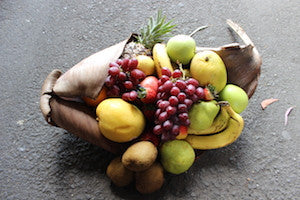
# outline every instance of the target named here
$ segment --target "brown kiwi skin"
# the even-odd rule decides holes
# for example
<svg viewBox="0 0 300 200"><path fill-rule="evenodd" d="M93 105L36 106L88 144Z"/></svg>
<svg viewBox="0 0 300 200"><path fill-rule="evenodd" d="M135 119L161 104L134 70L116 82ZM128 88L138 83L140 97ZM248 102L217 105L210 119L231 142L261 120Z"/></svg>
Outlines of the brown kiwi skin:
<svg viewBox="0 0 300 200"><path fill-rule="evenodd" d="M135 184L137 191L141 193L142 194L149 194L154 192L158 190L163 186L164 180L164 170L162 166L159 162L155 162L154 164L150 166L147 170L135 173Z"/></svg>
<svg viewBox="0 0 300 200"><path fill-rule="evenodd" d="M158 151L156 147L152 142L146 141L140 141L130 146L124 153L122 157L122 162L124 166L130 170L137 172L146 170L148 168L154 163L157 157Z"/></svg>
<svg viewBox="0 0 300 200"><path fill-rule="evenodd" d="M129 185L133 180L134 176L134 172L130 171L129 169L125 168L121 161L121 157L117 157L111 161L107 168L106 173L107 175L115 185L119 187L123 187Z"/></svg>

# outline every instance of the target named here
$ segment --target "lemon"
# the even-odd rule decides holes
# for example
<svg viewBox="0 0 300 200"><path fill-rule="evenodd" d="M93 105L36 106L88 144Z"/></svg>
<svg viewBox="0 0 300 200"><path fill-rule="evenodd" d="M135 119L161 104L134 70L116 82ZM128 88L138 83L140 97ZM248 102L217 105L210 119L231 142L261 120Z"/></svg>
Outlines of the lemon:
<svg viewBox="0 0 300 200"><path fill-rule="evenodd" d="M136 57L138 61L138 65L137 68L144 72L146 76L149 75L153 74L155 71L155 67L153 59L151 57L144 55L139 55Z"/></svg>
<svg viewBox="0 0 300 200"><path fill-rule="evenodd" d="M98 105L96 110L96 114L98 118L98 123L100 130L105 137L112 141L119 142L127 142L133 139L138 137L142 132L145 126L145 120L144 116L140 110L135 106L125 101L120 98L108 98L103 101Z"/></svg>

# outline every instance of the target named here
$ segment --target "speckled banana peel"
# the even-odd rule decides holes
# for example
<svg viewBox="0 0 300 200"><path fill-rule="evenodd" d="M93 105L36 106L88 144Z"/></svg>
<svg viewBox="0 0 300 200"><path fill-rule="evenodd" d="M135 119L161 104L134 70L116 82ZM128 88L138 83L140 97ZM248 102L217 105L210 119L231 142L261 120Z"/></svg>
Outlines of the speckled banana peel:
<svg viewBox="0 0 300 200"><path fill-rule="evenodd" d="M228 104L221 104L220 112L219 113L213 122L213 124L208 128L203 130L197 131L190 128L188 128L188 134L197 135L207 135L216 133L220 132L226 128L228 124L230 117L229 113L227 112L227 108L226 108Z"/></svg>
<svg viewBox="0 0 300 200"><path fill-rule="evenodd" d="M242 117L234 111L229 104L225 106L224 106L230 117L227 127L223 130L222 131L215 134L209 135L188 135L186 139L185 140L189 142L194 149L206 150L213 149L221 148L226 146L232 143L237 140L237 139L240 135L241 134L244 127L244 121Z"/></svg>
<svg viewBox="0 0 300 200"><path fill-rule="evenodd" d="M173 68L169 57L166 50L166 45L162 43L156 43L153 48L152 52L153 54L153 58L156 70L158 77L160 77L162 76L161 69L164 67L168 68L171 72L173 72Z"/></svg>

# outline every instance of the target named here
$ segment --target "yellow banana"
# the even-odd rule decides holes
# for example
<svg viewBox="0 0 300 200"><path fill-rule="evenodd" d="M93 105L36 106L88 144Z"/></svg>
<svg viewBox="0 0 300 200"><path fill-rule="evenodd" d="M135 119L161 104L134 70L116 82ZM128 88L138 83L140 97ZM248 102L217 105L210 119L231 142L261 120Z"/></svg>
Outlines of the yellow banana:
<svg viewBox="0 0 300 200"><path fill-rule="evenodd" d="M154 65L155 63L156 70L158 77L160 77L162 76L161 69L164 67L168 68L171 72L173 72L173 68L169 57L166 50L166 45L162 43L159 43L155 44L152 51L153 55Z"/></svg>
<svg viewBox="0 0 300 200"><path fill-rule="evenodd" d="M228 105L223 107L226 108L226 109L230 117L228 124L228 126L222 131L218 133L211 135L188 135L186 139L185 140L189 142L195 150L196 149L206 150L209 149L215 149L223 147L228 145L234 142L240 135L243 129L244 125L244 121L242 117L239 114L235 113L229 105Z"/></svg>
<svg viewBox="0 0 300 200"><path fill-rule="evenodd" d="M227 105L219 104L221 105L221 109L220 112L214 120L212 125L208 128L203 130L197 131L190 128L188 128L188 134L199 135L207 135L217 133L223 130L227 127L230 117L228 112L227 111Z"/></svg>

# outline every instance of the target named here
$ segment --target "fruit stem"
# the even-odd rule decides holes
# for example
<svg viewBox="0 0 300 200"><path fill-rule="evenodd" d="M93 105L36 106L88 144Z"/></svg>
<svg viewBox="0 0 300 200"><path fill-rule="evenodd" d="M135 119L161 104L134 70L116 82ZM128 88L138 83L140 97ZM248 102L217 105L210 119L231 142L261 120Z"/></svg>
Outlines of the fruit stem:
<svg viewBox="0 0 300 200"><path fill-rule="evenodd" d="M204 26L202 26L195 29L195 30L188 36L193 37L194 34L198 32L207 28L209 27L206 25Z"/></svg>
<svg viewBox="0 0 300 200"><path fill-rule="evenodd" d="M228 101L218 101L217 104L221 106L229 106L230 105Z"/></svg>
<svg viewBox="0 0 300 200"><path fill-rule="evenodd" d="M183 71L182 63L178 63L179 67L179 68L182 73L183 80L187 79L186 78L186 74L184 70Z"/></svg>

